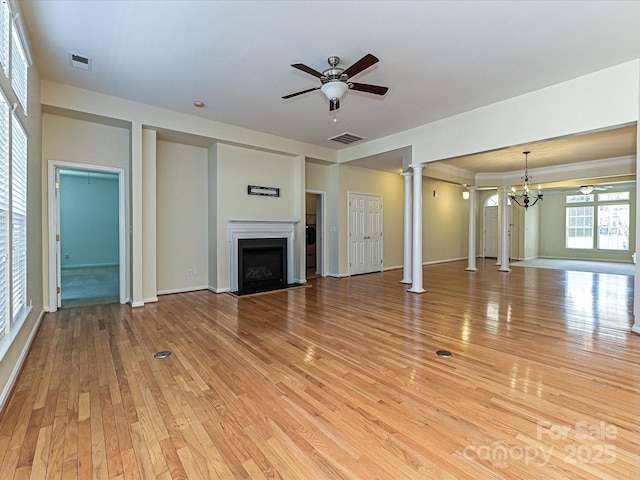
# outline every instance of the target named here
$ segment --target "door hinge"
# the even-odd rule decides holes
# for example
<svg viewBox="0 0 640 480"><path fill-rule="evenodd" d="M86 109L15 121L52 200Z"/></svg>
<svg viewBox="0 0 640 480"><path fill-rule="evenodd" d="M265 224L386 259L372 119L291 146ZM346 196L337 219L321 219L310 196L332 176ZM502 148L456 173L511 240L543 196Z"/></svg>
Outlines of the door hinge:
<svg viewBox="0 0 640 480"><path fill-rule="evenodd" d="M60 241L60 234L56 234L56 238L55 239L56 241Z"/></svg>
<svg viewBox="0 0 640 480"><path fill-rule="evenodd" d="M57 294L60 294L61 292L61 288L59 287L57 287Z"/></svg>
<svg viewBox="0 0 640 480"><path fill-rule="evenodd" d="M60 189L60 182L56 181L55 184L55 189L58 190Z"/></svg>

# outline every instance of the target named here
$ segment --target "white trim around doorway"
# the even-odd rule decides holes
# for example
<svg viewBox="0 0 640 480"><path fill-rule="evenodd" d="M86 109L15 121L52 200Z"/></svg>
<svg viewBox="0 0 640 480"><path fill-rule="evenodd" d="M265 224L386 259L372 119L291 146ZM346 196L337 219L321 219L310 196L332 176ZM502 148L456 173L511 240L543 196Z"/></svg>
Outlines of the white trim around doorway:
<svg viewBox="0 0 640 480"><path fill-rule="evenodd" d="M126 258L126 243L127 233L125 211L125 170L121 168L53 160L48 160L48 178L47 182L48 198L48 239L47 243L49 252L48 267L49 291L47 296L49 305L44 307L47 312L54 312L58 309L57 298L58 277L57 273L58 265L56 261L56 211L55 188L56 177L55 172L57 168L73 169L117 174L119 186L119 279L120 288L119 299L121 304L127 303L126 284L126 273L127 269Z"/></svg>
<svg viewBox="0 0 640 480"><path fill-rule="evenodd" d="M318 243L320 246L320 271L318 272L321 277L327 276L327 230L326 217L327 219L326 210L326 192L317 190L305 190L306 193L320 196L321 213L316 212L316 225L320 225L320 229L319 234L316 239L316 253L318 249Z"/></svg>

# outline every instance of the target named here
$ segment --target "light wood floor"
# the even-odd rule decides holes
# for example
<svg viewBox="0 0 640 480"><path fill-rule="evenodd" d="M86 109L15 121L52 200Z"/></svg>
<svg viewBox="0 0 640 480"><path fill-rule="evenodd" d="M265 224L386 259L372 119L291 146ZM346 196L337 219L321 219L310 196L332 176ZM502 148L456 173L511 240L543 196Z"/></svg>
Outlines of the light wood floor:
<svg viewBox="0 0 640 480"><path fill-rule="evenodd" d="M0 478L213 479L640 479L640 335L630 333L633 277L553 270L518 268L508 274L497 272L493 262L479 263L480 272L466 272L461 262L425 267L425 295L406 294L399 270L344 279L315 278L313 287L244 298L204 291L160 297L160 302L137 309L116 305L70 309L46 315L0 423ZM453 352L452 358L440 358L434 353L441 348ZM170 358L153 359L154 352L172 350Z"/></svg>

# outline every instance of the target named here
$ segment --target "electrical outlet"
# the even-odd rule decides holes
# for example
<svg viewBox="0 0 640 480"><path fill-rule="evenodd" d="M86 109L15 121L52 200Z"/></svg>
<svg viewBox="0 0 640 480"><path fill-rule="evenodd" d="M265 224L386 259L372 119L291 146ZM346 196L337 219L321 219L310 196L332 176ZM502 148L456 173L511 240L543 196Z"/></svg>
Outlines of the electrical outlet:
<svg viewBox="0 0 640 480"><path fill-rule="evenodd" d="M198 275L198 271L197 268L194 268L192 271L193 276L197 276Z"/></svg>
<svg viewBox="0 0 640 480"><path fill-rule="evenodd" d="M187 271L187 275L189 276L193 276L193 271L192 269L188 269Z"/></svg>

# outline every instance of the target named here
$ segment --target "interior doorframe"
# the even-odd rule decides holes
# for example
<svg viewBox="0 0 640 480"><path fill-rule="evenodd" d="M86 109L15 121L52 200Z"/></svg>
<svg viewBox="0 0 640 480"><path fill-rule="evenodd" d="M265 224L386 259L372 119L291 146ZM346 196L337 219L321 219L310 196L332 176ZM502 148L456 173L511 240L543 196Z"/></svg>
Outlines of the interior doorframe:
<svg viewBox="0 0 640 480"><path fill-rule="evenodd" d="M352 231L351 230L351 200L352 195L356 195L379 198L382 206L383 204L383 195L374 193L363 193L355 191L347 191L347 198L347 253L348 275L351 276L351 247L350 240ZM382 261L380 272L384 271L384 208L381 213L381 225L382 231L381 240L381 263ZM373 272L365 272L368 273L375 273Z"/></svg>
<svg viewBox="0 0 640 480"><path fill-rule="evenodd" d="M316 239L316 253L320 250L320 262L316 261L320 271L318 272L321 277L326 277L326 271L327 250L326 233L326 192L317 190L305 190L305 193L311 194L319 196L320 210L319 215L316 211L316 225L320 225L320 230L317 234ZM305 274L306 272L306 263L305 265ZM320 248L317 247L319 242ZM305 262L306 260L306 254L305 256Z"/></svg>
<svg viewBox="0 0 640 480"><path fill-rule="evenodd" d="M126 286L126 228L125 205L125 170L121 168L98 165L77 163L55 160L48 160L48 249L49 253L48 266L49 290L49 312L55 312L58 308L58 297L57 290L60 273L60 264L56 255L56 226L59 220L57 216L56 191L56 170L61 168L118 174L119 196L119 286L119 300L121 304L127 303Z"/></svg>
<svg viewBox="0 0 640 480"><path fill-rule="evenodd" d="M483 244L483 258L493 258L495 257L487 257L487 208L496 208L496 213L498 208L497 206L491 206L483 205L483 234L482 238ZM496 256L495 258L499 258L499 251L498 253L499 248L497 244L498 240L499 232L499 224L496 220L496 224L498 225L498 229L496 233Z"/></svg>

